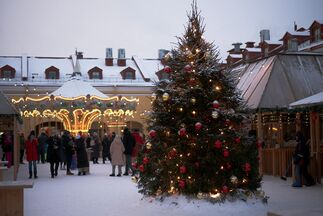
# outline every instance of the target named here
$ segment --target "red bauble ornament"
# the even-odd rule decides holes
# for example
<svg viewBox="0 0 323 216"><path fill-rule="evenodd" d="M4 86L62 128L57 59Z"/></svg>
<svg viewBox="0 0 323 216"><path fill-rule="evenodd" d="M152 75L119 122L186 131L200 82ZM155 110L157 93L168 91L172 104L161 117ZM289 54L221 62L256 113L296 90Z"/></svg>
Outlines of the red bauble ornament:
<svg viewBox="0 0 323 216"><path fill-rule="evenodd" d="M228 150L224 150L223 153L224 158L225 157L229 157L229 151Z"/></svg>
<svg viewBox="0 0 323 216"><path fill-rule="evenodd" d="M220 149L222 146L222 142L220 140L216 140L214 144L215 148Z"/></svg>
<svg viewBox="0 0 323 216"><path fill-rule="evenodd" d="M185 188L185 180L179 180L179 186L181 189Z"/></svg>
<svg viewBox="0 0 323 216"><path fill-rule="evenodd" d="M251 171L251 167L250 163L245 163L244 168L245 173L246 172L250 172Z"/></svg>
<svg viewBox="0 0 323 216"><path fill-rule="evenodd" d="M168 154L169 158L170 156L171 158L176 156L177 152L174 148L173 150L171 150Z"/></svg>
<svg viewBox="0 0 323 216"><path fill-rule="evenodd" d="M238 138L235 138L235 142L239 144L241 141L240 137L236 137Z"/></svg>
<svg viewBox="0 0 323 216"><path fill-rule="evenodd" d="M143 159L143 164L147 164L149 162L149 158L145 157Z"/></svg>
<svg viewBox="0 0 323 216"><path fill-rule="evenodd" d="M186 129L185 128L181 128L178 132L179 135L182 136L186 136L187 132L186 134Z"/></svg>
<svg viewBox="0 0 323 216"><path fill-rule="evenodd" d="M172 71L172 70L169 66L165 66L164 68L164 72L167 73L171 73Z"/></svg>
<svg viewBox="0 0 323 216"><path fill-rule="evenodd" d="M184 68L185 72L191 72L192 71L192 67L190 65L186 65Z"/></svg>
<svg viewBox="0 0 323 216"><path fill-rule="evenodd" d="M232 167L231 163L229 162L228 161L226 165L227 169L231 169Z"/></svg>
<svg viewBox="0 0 323 216"><path fill-rule="evenodd" d="M230 119L226 119L225 121L225 125L228 125L226 126L230 125L231 122Z"/></svg>
<svg viewBox="0 0 323 216"><path fill-rule="evenodd" d="M219 102L216 100L214 100L213 103L213 108L218 109L220 106Z"/></svg>
<svg viewBox="0 0 323 216"><path fill-rule="evenodd" d="M145 168L144 165L140 165L138 168L140 172L144 172Z"/></svg>
<svg viewBox="0 0 323 216"><path fill-rule="evenodd" d="M197 83L197 81L193 78L191 78L188 82L191 87L194 87Z"/></svg>
<svg viewBox="0 0 323 216"><path fill-rule="evenodd" d="M179 169L180 173L184 174L185 173L187 172L187 168L185 166L181 166Z"/></svg>
<svg viewBox="0 0 323 216"><path fill-rule="evenodd" d="M229 188L227 186L223 186L222 188L222 192L226 194L227 193L229 192Z"/></svg>
<svg viewBox="0 0 323 216"><path fill-rule="evenodd" d="M133 164L132 162L132 167L136 169L137 169L138 165L138 164L134 162Z"/></svg>
<svg viewBox="0 0 323 216"><path fill-rule="evenodd" d="M152 138L156 137L157 133L155 130L150 130L149 132L149 136Z"/></svg>
<svg viewBox="0 0 323 216"><path fill-rule="evenodd" d="M198 122L195 124L195 130L198 131L202 128L202 123Z"/></svg>

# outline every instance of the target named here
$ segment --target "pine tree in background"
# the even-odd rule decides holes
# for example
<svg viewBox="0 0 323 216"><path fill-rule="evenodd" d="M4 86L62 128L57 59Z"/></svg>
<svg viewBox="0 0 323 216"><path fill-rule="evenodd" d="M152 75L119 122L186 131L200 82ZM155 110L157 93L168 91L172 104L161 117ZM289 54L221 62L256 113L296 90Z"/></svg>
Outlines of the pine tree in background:
<svg viewBox="0 0 323 216"><path fill-rule="evenodd" d="M138 181L139 192L147 196L164 196L176 194L218 200L246 192L254 192L259 188L261 179L258 170L258 151L255 142L240 133L238 129L242 118L234 112L241 108L242 101L237 93L232 79L229 74L219 70L219 53L212 43L207 42L203 37L204 26L195 2L193 2L191 12L188 16L189 20L183 36L178 38L178 46L163 58L165 64L164 72L169 74L169 79L158 82L152 97L152 110L149 122L149 141L139 155L137 162L133 164L139 171L140 175L136 177Z"/></svg>

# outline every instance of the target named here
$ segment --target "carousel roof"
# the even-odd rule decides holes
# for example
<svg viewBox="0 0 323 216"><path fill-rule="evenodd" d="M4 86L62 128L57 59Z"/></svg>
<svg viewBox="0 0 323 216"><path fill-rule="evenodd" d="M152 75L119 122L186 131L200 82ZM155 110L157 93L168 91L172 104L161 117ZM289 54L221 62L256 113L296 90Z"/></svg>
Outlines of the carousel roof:
<svg viewBox="0 0 323 216"><path fill-rule="evenodd" d="M53 92L52 91L51 95L64 97L65 98L77 98L77 97L90 95L91 96L96 96L100 98L104 98L107 99L108 97L104 94L95 88L89 83L84 81L80 75L74 74L73 74L69 81L65 82L62 86Z"/></svg>
<svg viewBox="0 0 323 216"><path fill-rule="evenodd" d="M18 114L18 112L12 105L8 99L3 93L4 92L0 92L0 114L4 114L9 115L14 114Z"/></svg>
<svg viewBox="0 0 323 216"><path fill-rule="evenodd" d="M289 105L292 107L302 107L313 106L323 104L323 92L321 92L317 94L311 96L294 102Z"/></svg>

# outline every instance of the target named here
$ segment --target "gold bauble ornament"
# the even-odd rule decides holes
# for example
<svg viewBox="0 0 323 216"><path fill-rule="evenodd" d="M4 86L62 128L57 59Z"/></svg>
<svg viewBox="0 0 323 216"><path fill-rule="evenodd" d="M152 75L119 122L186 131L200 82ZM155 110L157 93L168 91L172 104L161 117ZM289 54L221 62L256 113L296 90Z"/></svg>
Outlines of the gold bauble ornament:
<svg viewBox="0 0 323 216"><path fill-rule="evenodd" d="M152 145L149 141L148 143L147 141L146 146L147 149L151 149L152 147Z"/></svg>
<svg viewBox="0 0 323 216"><path fill-rule="evenodd" d="M232 175L230 178L231 183L235 185L239 184L238 183L238 178L236 176Z"/></svg>
<svg viewBox="0 0 323 216"><path fill-rule="evenodd" d="M190 99L190 102L193 104L197 103L196 102L196 97L195 99L194 97Z"/></svg>
<svg viewBox="0 0 323 216"><path fill-rule="evenodd" d="M203 199L204 195L202 192L199 192L197 195L198 200L199 199Z"/></svg>
<svg viewBox="0 0 323 216"><path fill-rule="evenodd" d="M219 115L218 111L212 111L212 116L215 120L216 119L220 116Z"/></svg>
<svg viewBox="0 0 323 216"><path fill-rule="evenodd" d="M138 182L138 178L136 176L132 176L131 179L132 182L137 183Z"/></svg>
<svg viewBox="0 0 323 216"><path fill-rule="evenodd" d="M169 99L169 95L166 91L162 96L163 101L168 101Z"/></svg>

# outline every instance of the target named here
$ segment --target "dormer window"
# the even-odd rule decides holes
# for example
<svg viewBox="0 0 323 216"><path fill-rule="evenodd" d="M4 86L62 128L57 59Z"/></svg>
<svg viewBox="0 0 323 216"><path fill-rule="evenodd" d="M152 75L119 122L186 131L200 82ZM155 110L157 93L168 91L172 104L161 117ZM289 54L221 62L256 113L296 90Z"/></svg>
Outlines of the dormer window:
<svg viewBox="0 0 323 216"><path fill-rule="evenodd" d="M50 67L45 70L45 75L46 79L59 79L59 69L53 66Z"/></svg>
<svg viewBox="0 0 323 216"><path fill-rule="evenodd" d="M93 68L88 71L89 79L103 79L102 69L98 67L95 67Z"/></svg>
<svg viewBox="0 0 323 216"><path fill-rule="evenodd" d="M164 71L164 69L157 71L156 74L159 80L164 80L169 79L169 74Z"/></svg>
<svg viewBox="0 0 323 216"><path fill-rule="evenodd" d="M16 70L12 67L8 65L3 66L0 70L1 72L0 74L0 78L5 79L11 79L15 78L15 74Z"/></svg>
<svg viewBox="0 0 323 216"><path fill-rule="evenodd" d="M128 79L136 79L135 72L135 70L133 68L129 67L120 72L121 75L123 80Z"/></svg>

